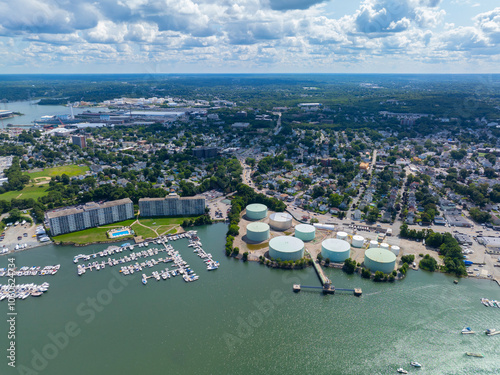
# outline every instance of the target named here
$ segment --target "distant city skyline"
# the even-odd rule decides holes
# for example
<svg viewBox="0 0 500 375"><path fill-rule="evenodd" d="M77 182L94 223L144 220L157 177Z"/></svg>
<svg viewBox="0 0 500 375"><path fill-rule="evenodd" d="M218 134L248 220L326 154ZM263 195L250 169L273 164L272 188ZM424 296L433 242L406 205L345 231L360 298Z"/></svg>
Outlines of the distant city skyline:
<svg viewBox="0 0 500 375"><path fill-rule="evenodd" d="M31 73L144 73L148 74L161 73L500 73L500 7L497 0L352 0L233 0L109 0L97 2L85 0L74 2L67 0L0 0L0 52L4 58L0 61L0 74Z"/></svg>

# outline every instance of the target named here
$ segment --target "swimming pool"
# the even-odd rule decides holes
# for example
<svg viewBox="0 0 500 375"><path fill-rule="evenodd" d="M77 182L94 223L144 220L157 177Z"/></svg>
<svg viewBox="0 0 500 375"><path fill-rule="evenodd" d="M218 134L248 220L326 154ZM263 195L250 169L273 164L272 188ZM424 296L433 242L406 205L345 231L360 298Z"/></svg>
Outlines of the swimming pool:
<svg viewBox="0 0 500 375"><path fill-rule="evenodd" d="M117 232L111 233L109 233L109 236L113 238L115 238L117 237L131 234L130 230L126 229L128 230L122 230Z"/></svg>

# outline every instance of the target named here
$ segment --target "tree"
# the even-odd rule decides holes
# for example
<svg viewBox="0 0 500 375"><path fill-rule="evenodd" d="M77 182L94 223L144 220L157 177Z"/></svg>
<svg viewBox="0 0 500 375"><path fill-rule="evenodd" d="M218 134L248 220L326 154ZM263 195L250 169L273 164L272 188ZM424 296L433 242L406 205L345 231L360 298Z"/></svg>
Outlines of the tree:
<svg viewBox="0 0 500 375"><path fill-rule="evenodd" d="M318 185L316 185L315 187L314 185L312 196L314 199L320 197L324 196L325 192L325 190L322 186Z"/></svg>
<svg viewBox="0 0 500 375"><path fill-rule="evenodd" d="M367 268L363 268L362 271L361 276L364 278L370 278L371 276L371 272Z"/></svg>
<svg viewBox="0 0 500 375"><path fill-rule="evenodd" d="M328 201L330 206L338 208L342 202L343 200L343 196L336 193L334 193L330 195Z"/></svg>
<svg viewBox="0 0 500 375"><path fill-rule="evenodd" d="M343 270L347 273L349 274L353 274L355 270L357 265L356 261L352 260L351 258L347 258L344 262Z"/></svg>
<svg viewBox="0 0 500 375"><path fill-rule="evenodd" d="M385 279L385 274L381 271L377 271L375 272L374 281L381 281Z"/></svg>
<svg viewBox="0 0 500 375"><path fill-rule="evenodd" d="M68 175L66 174L62 174L61 177L61 181L64 185L68 185L70 183L70 179Z"/></svg>
<svg viewBox="0 0 500 375"><path fill-rule="evenodd" d="M369 212L367 216L367 221L372 222L376 222L378 217L379 212L378 208L374 207L369 211Z"/></svg>
<svg viewBox="0 0 500 375"><path fill-rule="evenodd" d="M247 157L245 161L245 163L249 165L249 166L253 168L255 166L256 162L257 161L253 158L249 157Z"/></svg>
<svg viewBox="0 0 500 375"><path fill-rule="evenodd" d="M248 252L244 252L242 258L243 261L247 261L248 259L249 252L248 254Z"/></svg>
<svg viewBox="0 0 500 375"><path fill-rule="evenodd" d="M485 223L490 221L491 219L491 215L487 212L482 211L477 208L471 208L469 211L469 213L474 221L478 222L479 223Z"/></svg>
<svg viewBox="0 0 500 375"><path fill-rule="evenodd" d="M419 262L419 266L420 268L428 271L433 272L437 269L437 261L432 257L428 254L426 254L423 259Z"/></svg>
<svg viewBox="0 0 500 375"><path fill-rule="evenodd" d="M233 224L229 226L227 233L227 235L236 236L239 234L239 226Z"/></svg>
<svg viewBox="0 0 500 375"><path fill-rule="evenodd" d="M401 261L404 263L410 264L414 262L415 256L412 254L408 254L410 255L405 255L401 257Z"/></svg>

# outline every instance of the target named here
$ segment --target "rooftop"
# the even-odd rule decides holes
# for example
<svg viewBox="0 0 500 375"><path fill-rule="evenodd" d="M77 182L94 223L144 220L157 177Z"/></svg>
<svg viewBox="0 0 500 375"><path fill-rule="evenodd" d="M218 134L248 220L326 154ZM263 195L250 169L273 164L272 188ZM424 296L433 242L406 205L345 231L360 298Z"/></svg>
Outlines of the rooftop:
<svg viewBox="0 0 500 375"><path fill-rule="evenodd" d="M48 219L80 213L96 209L100 209L110 207L126 204L133 202L128 198L118 200L110 201L99 204L100 203L90 202L82 206L64 208L54 211L47 212L46 215Z"/></svg>

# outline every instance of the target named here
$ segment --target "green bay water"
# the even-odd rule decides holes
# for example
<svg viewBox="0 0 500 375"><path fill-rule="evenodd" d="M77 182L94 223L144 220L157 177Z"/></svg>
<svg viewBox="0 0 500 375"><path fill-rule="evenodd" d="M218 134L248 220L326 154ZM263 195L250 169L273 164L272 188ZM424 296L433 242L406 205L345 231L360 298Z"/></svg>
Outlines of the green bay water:
<svg viewBox="0 0 500 375"><path fill-rule="evenodd" d="M246 263L226 258L223 253L226 228L224 223L196 228L206 250L222 263L218 270L209 272L184 239L171 242L200 277L196 282L186 283L179 277L158 281L150 278L146 286L142 285L139 274L120 276L118 266L77 276L73 255L104 249L107 245L80 247L50 245L18 253L15 257L17 266L61 264L61 270L54 276L17 278L17 283L50 282L50 290L40 297L17 301L16 347L17 353L16 370L7 366L7 302L0 301L0 345L1 351L0 374L44 374L55 375L78 374L293 374L395 374L398 366L416 374L500 374L500 335L489 337L483 333L486 328L500 329L500 308L486 308L480 302L481 297L500 300L500 288L490 281L462 280L456 286L450 276L411 270L405 280L394 283L376 283L332 269L325 270L337 287L364 289L362 298L340 293L327 296L315 291L292 292L292 283L320 286L313 268L297 271L273 270L255 263ZM51 337L61 337L68 324L77 332L66 341L61 339L60 349L54 345ZM478 334L461 336L460 330L468 325ZM486 358L466 357L465 351L482 352ZM408 365L412 359L423 363L423 369L413 369ZM166 264L142 271L147 274L170 265ZM0 267L7 266L7 257L0 257ZM5 276L0 282L7 283Z"/></svg>

